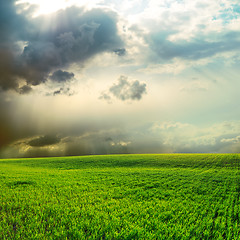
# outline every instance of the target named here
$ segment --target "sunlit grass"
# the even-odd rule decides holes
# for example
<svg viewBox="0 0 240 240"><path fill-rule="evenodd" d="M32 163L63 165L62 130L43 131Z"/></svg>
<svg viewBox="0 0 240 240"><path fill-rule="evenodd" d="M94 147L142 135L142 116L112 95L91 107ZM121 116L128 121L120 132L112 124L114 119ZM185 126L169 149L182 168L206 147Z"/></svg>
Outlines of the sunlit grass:
<svg viewBox="0 0 240 240"><path fill-rule="evenodd" d="M0 160L0 239L238 239L240 234L239 219L239 154L161 154L159 155L118 155L74 157Z"/></svg>

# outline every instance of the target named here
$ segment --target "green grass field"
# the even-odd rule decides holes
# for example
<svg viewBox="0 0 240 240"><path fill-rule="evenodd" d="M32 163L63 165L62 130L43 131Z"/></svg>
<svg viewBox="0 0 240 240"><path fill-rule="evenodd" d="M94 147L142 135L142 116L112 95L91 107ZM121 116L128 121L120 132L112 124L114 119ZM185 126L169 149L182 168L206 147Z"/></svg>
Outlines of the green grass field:
<svg viewBox="0 0 240 240"><path fill-rule="evenodd" d="M240 239L240 230L239 213L240 209L239 196L240 190L239 181L240 177L239 166L240 154L154 154L152 155L117 155L47 158L25 159L0 159L0 239L140 239Z"/></svg>

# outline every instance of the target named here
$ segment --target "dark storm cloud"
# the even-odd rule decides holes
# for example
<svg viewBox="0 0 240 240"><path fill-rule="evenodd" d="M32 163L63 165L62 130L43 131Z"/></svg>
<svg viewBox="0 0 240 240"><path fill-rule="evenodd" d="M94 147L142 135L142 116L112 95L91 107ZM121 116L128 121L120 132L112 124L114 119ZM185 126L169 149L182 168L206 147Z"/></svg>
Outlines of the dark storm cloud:
<svg viewBox="0 0 240 240"><path fill-rule="evenodd" d="M85 12L81 8L72 7L67 9L58 11L50 16L38 17L33 23L35 27L29 39L29 44L25 47L21 57L25 64L27 73L32 72L33 76L26 75L25 79L33 85L38 84L45 81L50 71L60 67L67 66L74 62L84 63L89 59L99 53L106 51L112 51L123 44L118 34L116 25L117 19L116 15L112 12L101 9L97 9ZM38 28L42 25L42 29Z"/></svg>
<svg viewBox="0 0 240 240"><path fill-rule="evenodd" d="M163 31L164 32L153 33L147 36L146 37L146 41L149 45L150 49L153 51L152 55L155 56L154 61L157 58L163 60L170 60L177 57L178 58L196 60L211 57L219 53L221 53L236 50L240 50L240 43L239 36L240 32L232 31L227 32L229 33L222 33L217 36L218 40L212 41L205 40L205 37L200 35L195 37L193 40L182 40L171 42L173 41L168 40L169 36L175 33L170 31L169 32Z"/></svg>
<svg viewBox="0 0 240 240"><path fill-rule="evenodd" d="M70 80L74 78L74 74L71 72L64 71L60 70L58 70L54 72L50 77L51 80L59 83L65 82Z"/></svg>
<svg viewBox="0 0 240 240"><path fill-rule="evenodd" d="M206 141L205 143L199 139L190 139L186 128L181 128L180 132L187 132L184 138L181 133L180 135L176 134L172 141L168 141L171 137L171 133L172 129L167 128L156 133L149 132L149 127L151 123L138 127L131 127L125 128L115 123L114 128L109 127L109 123L104 126L82 126L78 130L79 122L76 126L65 124L63 125L57 130L58 134L36 134L32 131L32 135L26 138L21 138L9 145L4 147L0 151L0 158L19 157L54 156L79 155L94 154L136 153L151 153L194 152L239 152L240 146L239 135L235 134L227 134L215 136L212 142ZM201 138L206 132L205 130L200 133ZM72 132L66 127L72 127ZM206 134L206 140L210 137ZM2 135L0 135L0 144L1 140ZM177 126L174 129L175 132Z"/></svg>
<svg viewBox="0 0 240 240"><path fill-rule="evenodd" d="M31 92L32 90L32 88L30 86L26 85L23 86L18 89L18 92L21 94L27 94Z"/></svg>
<svg viewBox="0 0 240 240"><path fill-rule="evenodd" d="M127 55L126 54L126 49L124 48L119 48L121 49L116 49L113 51L116 55L121 56Z"/></svg>
<svg viewBox="0 0 240 240"><path fill-rule="evenodd" d="M137 80L133 81L129 81L127 76L120 76L118 80L118 83L116 83L111 87L110 87L108 92L106 93L105 91L99 98L99 99L103 99L109 102L110 104L111 100L111 95L118 99L123 100L121 101L130 100L139 100L141 99L143 94L146 94L146 84L144 83L142 83Z"/></svg>
<svg viewBox="0 0 240 240"><path fill-rule="evenodd" d="M27 143L29 146L36 147L40 147L52 145L56 144L60 142L60 139L58 137L49 135L45 135L45 136L38 137L32 140Z"/></svg>
<svg viewBox="0 0 240 240"><path fill-rule="evenodd" d="M107 142L112 142L114 140L110 137L106 137L104 140Z"/></svg>
<svg viewBox="0 0 240 240"><path fill-rule="evenodd" d="M16 59L19 51L19 47L17 46L16 42L20 40L24 40L24 38L26 31L27 22L25 18L21 15L17 14L16 11L15 1L11 0L8 1L4 0L0 0L0 86L3 90L11 88L16 90L18 87L17 81L18 73L17 75L18 62Z"/></svg>
<svg viewBox="0 0 240 240"><path fill-rule="evenodd" d="M19 92L18 87L18 83L19 79L24 79L28 86L41 84L47 81L49 74L57 69L64 67L68 67L71 63L77 62L82 65L89 59L102 52L112 52L116 49L121 49L124 45L117 31L117 18L116 14L108 10L100 9L94 9L89 11L85 11L81 8L73 7L58 11L50 15L40 16L37 18L24 17L24 14L17 14L15 2L11 1L0 0L1 7L0 12L0 86L3 90L14 89ZM63 71L62 76L56 81L61 81L69 78ZM25 44L24 48L18 44ZM53 72L52 77L56 80L55 76ZM58 71L58 77L61 75Z"/></svg>
<svg viewBox="0 0 240 240"><path fill-rule="evenodd" d="M26 28L25 28L27 24L25 17L22 15L17 14L16 9L15 0L0 0L0 32L1 30L0 39L0 44L7 43L9 43L9 41L19 40L20 39L24 39L25 31L26 33ZM25 15L26 11L23 11Z"/></svg>
<svg viewBox="0 0 240 240"><path fill-rule="evenodd" d="M53 92L53 95L57 95L61 94L63 89L61 87L60 89Z"/></svg>
<svg viewBox="0 0 240 240"><path fill-rule="evenodd" d="M104 154L125 153L129 153L129 146L130 144L128 139L127 134L122 131L110 130L112 129L104 130L103 129L95 132L91 132L91 131L86 135L82 135L80 138L76 137L69 137L66 146L66 150L65 154L68 155L76 155L97 154Z"/></svg>
<svg viewBox="0 0 240 240"><path fill-rule="evenodd" d="M23 59L19 56L21 55L22 47L19 43L23 43L23 41L29 41L30 33L33 28L32 23L28 19L30 12L32 12L35 7L34 5L19 3L16 5L16 0L0 0L0 89L6 90L9 89L14 89L20 93L24 92L24 89L18 89L18 82L19 78L23 78L27 75L29 76L32 74L26 72L27 68L23 66Z"/></svg>
<svg viewBox="0 0 240 240"><path fill-rule="evenodd" d="M70 96L74 95L74 91L72 90L68 87L64 88L61 88L55 91L51 94L51 93L47 95L54 95L52 96L59 95L65 95Z"/></svg>

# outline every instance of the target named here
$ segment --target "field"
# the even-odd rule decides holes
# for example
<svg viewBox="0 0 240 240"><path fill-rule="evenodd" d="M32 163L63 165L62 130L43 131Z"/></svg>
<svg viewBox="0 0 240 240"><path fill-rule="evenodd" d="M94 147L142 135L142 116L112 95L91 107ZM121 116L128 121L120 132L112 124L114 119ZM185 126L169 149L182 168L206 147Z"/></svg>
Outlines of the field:
<svg viewBox="0 0 240 240"><path fill-rule="evenodd" d="M239 181L240 177L239 166L240 154L151 154L147 155L116 155L23 159L0 159L0 239L140 239L240 239L240 226L239 217L240 207L239 196L240 190Z"/></svg>

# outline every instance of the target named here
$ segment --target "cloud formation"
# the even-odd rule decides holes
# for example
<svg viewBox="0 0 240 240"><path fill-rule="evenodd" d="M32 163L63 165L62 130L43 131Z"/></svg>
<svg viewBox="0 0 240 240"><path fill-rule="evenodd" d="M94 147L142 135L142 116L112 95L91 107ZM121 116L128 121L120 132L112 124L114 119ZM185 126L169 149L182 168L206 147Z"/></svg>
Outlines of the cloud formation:
<svg viewBox="0 0 240 240"><path fill-rule="evenodd" d="M52 94L50 93L47 95L54 95L52 96L59 95L65 95L70 96L74 95L74 91L72 90L68 87L64 88L61 88L57 90L55 90Z"/></svg>
<svg viewBox="0 0 240 240"><path fill-rule="evenodd" d="M60 141L60 139L58 137L49 135L45 135L45 136L38 137L31 140L26 144L33 147L40 147L47 146L59 143Z"/></svg>
<svg viewBox="0 0 240 240"><path fill-rule="evenodd" d="M52 134L44 135L40 135L33 137L18 140L14 142L0 152L0 157L11 157L9 156L20 157L47 156L55 156L97 154L132 153L171 153L180 152L184 153L201 152L210 152L214 153L231 152L237 152L240 148L239 136L234 132L239 131L240 127L239 122L223 122L219 124L213 124L206 128L199 128L198 126L186 123L176 122L156 122L154 123L148 123L148 126L130 127L124 130L100 127L93 131L89 129L81 132L76 131L76 125L74 134L68 131L60 136ZM230 124L232 128L229 128Z"/></svg>
<svg viewBox="0 0 240 240"><path fill-rule="evenodd" d="M17 12L15 1L7 1L1 0L0 25L0 30L1 34L0 41L0 86L3 90L14 89L19 92L23 92L25 90L18 90L18 85L20 80L24 80L29 87L46 82L49 75L53 72L50 79L54 80L58 77L58 81L67 80L70 76L58 69L63 67L67 68L73 63L84 64L94 56L103 52L113 52L125 45L118 34L117 25L117 15L110 10L98 9L93 9L86 12L83 8L71 7L48 15L40 16L36 18L25 17Z"/></svg>
<svg viewBox="0 0 240 240"><path fill-rule="evenodd" d="M163 32L153 33L148 36L146 41L149 45L150 49L152 50L152 54L159 58L159 60L171 60L175 58L178 58L190 60L197 60L206 58L214 56L221 53L234 51L235 50L239 50L239 46L240 42L239 37L239 32L229 32L226 34L219 34L218 40L205 40L203 36L196 36L196 39L188 40L170 41L169 38L172 33L164 31Z"/></svg>
<svg viewBox="0 0 240 240"><path fill-rule="evenodd" d="M60 70L55 71L51 76L50 74L50 79L55 82L62 83L72 80L74 77L74 73Z"/></svg>
<svg viewBox="0 0 240 240"><path fill-rule="evenodd" d="M120 76L118 80L118 83L112 84L114 85L110 87L107 93L105 91L100 97L100 99L103 99L107 101L110 101L112 96L122 101L131 100L139 100L141 99L143 94L146 94L146 84L144 83L142 83L137 80L132 81L128 80L128 77L124 76Z"/></svg>
<svg viewBox="0 0 240 240"><path fill-rule="evenodd" d="M17 79L18 73L18 67L19 63L17 60L17 53L19 53L19 48L16 41L24 40L25 35L27 23L25 17L16 13L15 2L14 0L4 1L6 0L0 0L0 7L1 5L0 12L0 86L3 90L11 88L16 90L18 87Z"/></svg>
<svg viewBox="0 0 240 240"><path fill-rule="evenodd" d="M18 93L23 94L27 94L31 92L32 90L32 88L30 86L26 85L23 86L19 88L18 89Z"/></svg>
<svg viewBox="0 0 240 240"><path fill-rule="evenodd" d="M119 49L115 49L113 52L119 56L123 56L126 55L126 49L125 48L121 48Z"/></svg>

